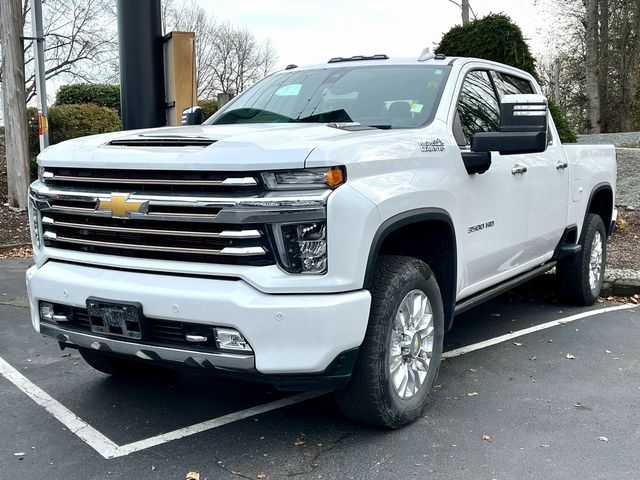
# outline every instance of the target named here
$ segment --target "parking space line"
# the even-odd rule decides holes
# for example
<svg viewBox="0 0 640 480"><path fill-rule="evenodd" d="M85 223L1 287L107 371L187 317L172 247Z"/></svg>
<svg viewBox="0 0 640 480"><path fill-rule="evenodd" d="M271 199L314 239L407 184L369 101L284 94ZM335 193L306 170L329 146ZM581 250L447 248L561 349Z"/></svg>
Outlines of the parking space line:
<svg viewBox="0 0 640 480"><path fill-rule="evenodd" d="M605 313L637 307L639 305L631 304L625 304L619 306L602 308L581 313L517 331L456 349L443 353L441 358L451 358L455 357L501 343L532 333L568 323L585 318Z"/></svg>
<svg viewBox="0 0 640 480"><path fill-rule="evenodd" d="M113 457L123 456L158 445L182 438L211 429L219 427L244 419L301 402L324 395L329 392L308 392L295 395L226 415L159 435L125 445L119 446L117 452Z"/></svg>
<svg viewBox="0 0 640 480"><path fill-rule="evenodd" d="M106 458L110 458L118 448L116 444L61 404L29 380L7 362L0 357L0 374L12 383L35 402L41 406L68 429L72 433L89 445L101 455Z"/></svg>
<svg viewBox="0 0 640 480"><path fill-rule="evenodd" d="M121 446L112 441L29 380L0 356L0 374L47 411L69 430L106 459L120 457L175 440L264 413L308 400L325 394L328 392L307 392L280 399L182 428Z"/></svg>

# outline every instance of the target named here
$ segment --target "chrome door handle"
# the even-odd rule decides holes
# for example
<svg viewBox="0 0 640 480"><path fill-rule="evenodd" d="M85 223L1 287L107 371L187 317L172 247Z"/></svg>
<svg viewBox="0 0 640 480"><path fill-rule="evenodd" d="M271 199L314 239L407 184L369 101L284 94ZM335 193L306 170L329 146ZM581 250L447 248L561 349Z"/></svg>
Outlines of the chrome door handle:
<svg viewBox="0 0 640 480"><path fill-rule="evenodd" d="M526 173L528 169L527 168L526 166L518 164L515 164L511 170L511 171L513 175L522 174Z"/></svg>
<svg viewBox="0 0 640 480"><path fill-rule="evenodd" d="M568 168L568 162L561 162L556 164L556 169L558 170L562 170Z"/></svg>

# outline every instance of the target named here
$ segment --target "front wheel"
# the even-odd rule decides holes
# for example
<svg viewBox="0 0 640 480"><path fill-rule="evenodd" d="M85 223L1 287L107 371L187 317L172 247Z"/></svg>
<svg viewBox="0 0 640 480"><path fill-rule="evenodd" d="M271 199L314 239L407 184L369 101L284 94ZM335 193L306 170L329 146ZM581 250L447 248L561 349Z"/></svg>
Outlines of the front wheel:
<svg viewBox="0 0 640 480"><path fill-rule="evenodd" d="M440 365L444 333L444 316L440 290L432 272L425 263L415 258L399 256L381 256L378 262L371 291L372 303L368 327L351 379L346 388L335 393L341 411L348 417L363 423L390 428L399 428L411 422L421 415L428 402Z"/></svg>
<svg viewBox="0 0 640 480"><path fill-rule="evenodd" d="M606 260L606 244L607 238L604 224L600 216L595 214L588 214L585 220L579 243L582 247L579 253L571 257L564 259L557 264L557 271L562 297L569 303L585 306L594 304L600 293L604 279Z"/></svg>

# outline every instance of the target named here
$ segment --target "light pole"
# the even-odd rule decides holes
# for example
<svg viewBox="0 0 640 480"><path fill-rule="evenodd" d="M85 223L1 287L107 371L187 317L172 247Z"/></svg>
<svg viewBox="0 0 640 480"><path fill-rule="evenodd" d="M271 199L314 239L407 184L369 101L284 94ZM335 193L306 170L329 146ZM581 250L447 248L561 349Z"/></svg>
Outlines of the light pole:
<svg viewBox="0 0 640 480"><path fill-rule="evenodd" d="M42 23L42 0L31 0L32 26L32 33L33 37L36 87L38 115L38 131L39 135L40 151L42 151L49 146L48 117L48 112L46 90L46 79L44 59L44 35Z"/></svg>

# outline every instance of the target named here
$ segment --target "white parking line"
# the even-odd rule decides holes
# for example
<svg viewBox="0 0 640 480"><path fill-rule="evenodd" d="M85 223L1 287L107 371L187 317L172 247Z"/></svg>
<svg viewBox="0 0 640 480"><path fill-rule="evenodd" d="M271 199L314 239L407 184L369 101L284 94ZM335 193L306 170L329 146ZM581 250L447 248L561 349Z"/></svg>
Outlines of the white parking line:
<svg viewBox="0 0 640 480"><path fill-rule="evenodd" d="M69 431L77 436L102 456L107 459L125 456L135 452L231 423L320 396L327 392L309 392L295 395L226 415L215 419L210 420L121 446L112 441L96 429L80 418L29 380L0 356L0 374L12 383L64 425Z"/></svg>
<svg viewBox="0 0 640 480"><path fill-rule="evenodd" d="M305 401L325 394L327 392L309 392L295 395L233 413L124 445L118 445L76 415L29 380L0 356L0 375L7 379L60 422L69 430L106 459L120 457L228 424L257 415ZM596 309L528 328L444 353L442 358L451 358L494 345L525 335L592 316L615 311L637 307L637 305L627 304L619 306Z"/></svg>
<svg viewBox="0 0 640 480"><path fill-rule="evenodd" d="M592 316L610 312L638 307L638 305L630 304L625 304L619 306L596 309L538 325L493 338L443 353L442 358L451 358L501 343L532 333L553 327L566 324L578 320Z"/></svg>
<svg viewBox="0 0 640 480"><path fill-rule="evenodd" d="M0 374L12 383L64 425L69 430L90 446L105 458L111 458L113 452L117 450L118 446L113 442L90 425L84 421L25 377L7 362L0 357Z"/></svg>

